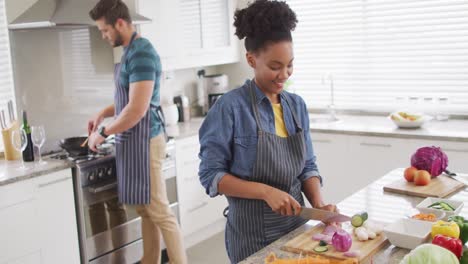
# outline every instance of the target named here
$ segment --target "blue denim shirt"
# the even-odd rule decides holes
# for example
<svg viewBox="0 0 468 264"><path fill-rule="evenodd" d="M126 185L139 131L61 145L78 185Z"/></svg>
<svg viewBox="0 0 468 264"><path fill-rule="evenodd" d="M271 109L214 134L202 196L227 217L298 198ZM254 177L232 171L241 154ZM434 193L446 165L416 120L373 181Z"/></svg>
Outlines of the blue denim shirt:
<svg viewBox="0 0 468 264"><path fill-rule="evenodd" d="M218 184L222 177L227 173L248 181L253 173L253 168L256 161L257 145L257 126L252 108L249 87L249 79L243 86L227 93L221 97L209 111L199 131L200 150L199 157L201 161L199 169L199 177L202 185L206 188L206 192L212 197L218 195ZM320 178L310 136L308 112L304 101L300 96L284 91L280 94L284 120L289 135L295 134L296 130L291 111L295 111L304 132L306 148L306 158L305 165L301 174L297 176L302 182L314 176ZM255 87L256 101L260 116L260 120L263 130L271 133L275 133L274 113L271 103L264 93L252 82ZM287 95L292 108L292 110L283 98Z"/></svg>

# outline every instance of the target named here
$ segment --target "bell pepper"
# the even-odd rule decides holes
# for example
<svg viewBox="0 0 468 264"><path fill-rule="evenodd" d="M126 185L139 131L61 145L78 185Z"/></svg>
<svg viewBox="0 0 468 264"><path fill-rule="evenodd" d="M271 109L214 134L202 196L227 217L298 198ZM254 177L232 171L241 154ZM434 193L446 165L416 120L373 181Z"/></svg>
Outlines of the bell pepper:
<svg viewBox="0 0 468 264"><path fill-rule="evenodd" d="M461 240L457 238L453 238L442 235L437 235L432 239L432 244L434 244L443 247L447 249L456 255L457 258L460 259L462 255L463 251L463 245Z"/></svg>
<svg viewBox="0 0 468 264"><path fill-rule="evenodd" d="M459 238L462 242L464 245L468 240L468 220L461 216L452 216L448 218L449 223L450 222L456 222L460 229L460 234Z"/></svg>
<svg viewBox="0 0 468 264"><path fill-rule="evenodd" d="M456 222L448 222L440 220L434 223L433 222L431 233L433 239L436 235L443 235L454 238L459 238L460 233L460 229Z"/></svg>
<svg viewBox="0 0 468 264"><path fill-rule="evenodd" d="M464 251L464 252L460 260L460 264L468 264L468 251Z"/></svg>

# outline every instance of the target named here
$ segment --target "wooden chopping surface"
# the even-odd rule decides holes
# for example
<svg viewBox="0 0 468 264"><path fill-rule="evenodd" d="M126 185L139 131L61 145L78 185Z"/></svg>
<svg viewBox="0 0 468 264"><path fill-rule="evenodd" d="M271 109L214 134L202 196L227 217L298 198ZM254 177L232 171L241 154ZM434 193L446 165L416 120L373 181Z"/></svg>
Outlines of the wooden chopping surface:
<svg viewBox="0 0 468 264"><path fill-rule="evenodd" d="M436 197L443 198L460 190L464 188L465 184L449 177L444 175L439 176L431 180L429 184L424 186L416 186L413 182L408 182L404 179L402 174L401 179L387 185L383 187L384 191L391 192L408 195L420 197Z"/></svg>
<svg viewBox="0 0 468 264"><path fill-rule="evenodd" d="M312 239L313 234L322 233L325 227L325 224L320 224L288 241L281 249L285 251L301 254L316 255L333 259L354 259L353 263L362 263L366 261L375 253L380 249L387 245L388 241L383 232L374 239L365 241L359 241L353 232L353 227L348 223L343 223L342 228L352 235L353 241L350 251L359 251L359 256L355 258L345 257L343 252L336 251L332 245L328 245L328 251L321 253L317 253L313 250L320 242Z"/></svg>

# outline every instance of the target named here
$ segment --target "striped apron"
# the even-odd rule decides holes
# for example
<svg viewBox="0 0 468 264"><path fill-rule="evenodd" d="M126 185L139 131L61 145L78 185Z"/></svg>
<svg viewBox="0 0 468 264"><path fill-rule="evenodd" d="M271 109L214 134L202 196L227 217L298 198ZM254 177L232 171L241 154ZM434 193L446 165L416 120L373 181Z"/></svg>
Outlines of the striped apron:
<svg viewBox="0 0 468 264"><path fill-rule="evenodd" d="M118 184L118 194L120 203L131 204L148 204L150 201L150 159L149 150L151 137L150 134L150 111L148 110L143 118L133 127L123 132L116 135L116 169ZM114 96L115 106L115 115L118 116L129 101L129 84L122 84L120 81L121 67L121 63L115 64L114 75L114 80L116 88ZM129 44L122 57L121 61L124 62L127 60L127 53L137 33L134 32Z"/></svg>
<svg viewBox="0 0 468 264"><path fill-rule="evenodd" d="M296 199L300 204L304 205L301 190L302 185L298 177L302 172L305 165L305 147L304 132L299 123L296 115L287 96L284 97L291 110L297 133L284 138L263 130L257 106L254 88L251 81L249 86L253 111L257 125L258 135L256 162L253 169L253 175L249 180L266 184L286 192ZM226 237L226 246L231 263L237 263L271 243L287 233L302 225L308 221L296 216L283 216L272 211L266 202L262 200L247 199L232 197L227 197L229 205L227 216Z"/></svg>

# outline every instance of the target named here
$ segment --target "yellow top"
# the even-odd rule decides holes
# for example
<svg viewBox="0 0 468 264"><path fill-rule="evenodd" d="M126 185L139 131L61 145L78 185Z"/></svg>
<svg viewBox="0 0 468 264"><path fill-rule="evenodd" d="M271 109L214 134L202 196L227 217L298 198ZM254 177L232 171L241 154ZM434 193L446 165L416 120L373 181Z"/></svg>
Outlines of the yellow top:
<svg viewBox="0 0 468 264"><path fill-rule="evenodd" d="M279 104L272 104L273 108L274 115L275 119L275 129L276 135L280 136L281 137L286 137L288 136L288 132L285 126L283 115L283 110L281 104L277 103Z"/></svg>

